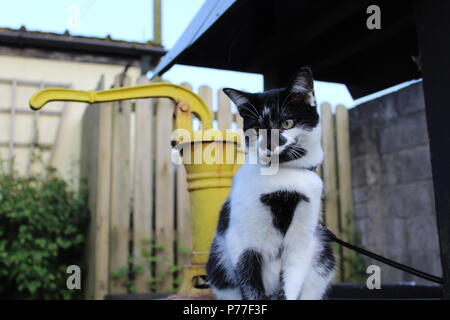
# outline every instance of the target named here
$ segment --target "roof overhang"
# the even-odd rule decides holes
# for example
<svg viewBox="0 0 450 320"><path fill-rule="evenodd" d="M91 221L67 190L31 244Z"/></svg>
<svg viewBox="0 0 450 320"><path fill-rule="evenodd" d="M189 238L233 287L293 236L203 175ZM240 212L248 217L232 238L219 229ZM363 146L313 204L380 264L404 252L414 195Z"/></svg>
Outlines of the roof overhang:
<svg viewBox="0 0 450 320"><path fill-rule="evenodd" d="M14 30L0 30L0 45L25 48L29 47L49 50L74 52L94 54L108 56L116 56L133 58L137 59L148 56L154 57L156 61L167 52L162 47L130 42L107 39L102 39L86 37L70 36L62 34L55 34Z"/></svg>
<svg viewBox="0 0 450 320"><path fill-rule="evenodd" d="M207 0L201 9L176 44L161 61L156 70L156 74L162 74L174 64L180 64L245 72L259 73L267 77L278 78L273 82L281 85L288 80L294 71L304 65L310 65L317 80L343 83L347 85L353 97L357 98L386 88L404 81L420 77L419 69L411 57L417 56L417 41L413 11L411 1L407 0L391 1L378 1L382 15L382 30L369 30L366 26L367 14L366 9L374 1L354 0L331 1L327 0L266 0L262 1L248 0Z"/></svg>

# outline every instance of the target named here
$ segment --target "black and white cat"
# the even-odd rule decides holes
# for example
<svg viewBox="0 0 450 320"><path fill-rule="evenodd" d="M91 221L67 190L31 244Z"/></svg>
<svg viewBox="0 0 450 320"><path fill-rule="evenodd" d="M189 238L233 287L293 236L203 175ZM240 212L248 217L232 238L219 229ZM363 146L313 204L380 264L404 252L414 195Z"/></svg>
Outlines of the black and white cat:
<svg viewBox="0 0 450 320"><path fill-rule="evenodd" d="M231 193L222 208L216 233L207 265L208 282L218 299L322 299L334 274L335 262L328 231L319 220L321 209L322 181L312 169L322 163L323 153L321 145L321 127L315 101L312 74L310 68L302 68L286 88L252 94L228 88L223 90L236 105L244 121L244 130L253 129L257 131L278 129L279 135L275 140L267 135L257 135L253 141L249 141L249 153L256 151L260 160L267 160L275 156L280 160L277 174L261 175L261 164L244 164L234 177Z"/></svg>

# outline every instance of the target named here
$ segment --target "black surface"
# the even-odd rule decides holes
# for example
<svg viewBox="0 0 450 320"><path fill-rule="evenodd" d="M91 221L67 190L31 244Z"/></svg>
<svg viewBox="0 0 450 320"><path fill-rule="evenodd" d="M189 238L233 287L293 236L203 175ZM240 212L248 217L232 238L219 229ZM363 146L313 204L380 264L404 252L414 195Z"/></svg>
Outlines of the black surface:
<svg viewBox="0 0 450 320"><path fill-rule="evenodd" d="M413 285L409 284L381 284L381 289L368 290L365 284L341 283L333 284L328 294L328 299L345 299L343 300L352 299L442 299L442 286ZM106 297L107 300L143 300L164 299L172 294L162 294L149 293L145 294L111 294Z"/></svg>
<svg viewBox="0 0 450 320"><path fill-rule="evenodd" d="M176 59L175 63L239 71L259 73L265 75L265 88L272 88L284 86L291 75L303 65L310 65L317 80L345 83L355 98L372 93L410 79L420 77L417 67L410 56L417 55L417 40L412 5L412 1L404 0L375 2L381 9L381 30L369 30L366 26L366 21L369 16L366 12L367 6L374 1L348 0L339 1L321 0L305 0L301 1L281 0L239 0L215 22L193 45L189 47Z"/></svg>
<svg viewBox="0 0 450 320"><path fill-rule="evenodd" d="M341 284L334 284L328 294L328 299L442 299L443 295L441 286L410 285L408 284L381 284L381 289L376 289L368 290L365 284L340 283Z"/></svg>
<svg viewBox="0 0 450 320"><path fill-rule="evenodd" d="M441 260L443 275L445 298L450 299L450 168L450 107L449 103L450 83L450 21L449 17L450 11L450 0L436 0L428 2L416 1L417 22L420 47L423 63L424 78L423 83L426 108L427 124L429 136L435 200L435 204L440 245Z"/></svg>

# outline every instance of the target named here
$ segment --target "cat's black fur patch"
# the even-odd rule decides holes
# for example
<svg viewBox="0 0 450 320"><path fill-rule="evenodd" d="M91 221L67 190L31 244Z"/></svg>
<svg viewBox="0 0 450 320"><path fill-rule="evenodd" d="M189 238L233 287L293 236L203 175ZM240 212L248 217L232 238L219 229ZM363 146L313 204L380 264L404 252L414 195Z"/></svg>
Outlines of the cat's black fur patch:
<svg viewBox="0 0 450 320"><path fill-rule="evenodd" d="M279 158L279 162L282 163L289 161L295 160L301 158L307 154L307 150L303 148L299 147L295 147L295 152L292 153L288 152L290 148L294 148L292 147L288 147L284 152L280 154Z"/></svg>
<svg viewBox="0 0 450 320"><path fill-rule="evenodd" d="M225 289L233 287L236 287L236 284L232 282L227 278L225 268L221 263L219 257L218 246L215 239L212 245L208 261L206 265L207 279L208 283L213 286L219 289Z"/></svg>
<svg viewBox="0 0 450 320"><path fill-rule="evenodd" d="M243 252L240 257L236 267L236 272L240 286L241 293L244 300L264 300L268 298L265 294L265 291L262 278L262 267L263 259L262 255L258 252L252 249L248 249Z"/></svg>
<svg viewBox="0 0 450 320"><path fill-rule="evenodd" d="M321 221L318 226L316 231L323 245L322 249L318 253L315 260L316 271L325 277L329 273L335 269L336 262L331 243L332 243L333 236L329 230L324 226Z"/></svg>
<svg viewBox="0 0 450 320"><path fill-rule="evenodd" d="M279 290L277 295L277 299L280 300L286 300L286 297L284 289L285 284L284 279L284 274L282 270L280 273L280 280Z"/></svg>
<svg viewBox="0 0 450 320"><path fill-rule="evenodd" d="M221 235L223 235L226 231L228 229L230 216L230 201L228 198L223 205L219 215L219 219L217 229L217 233Z"/></svg>
<svg viewBox="0 0 450 320"><path fill-rule="evenodd" d="M280 231L284 235L285 235L291 223L295 210L297 206L300 201L304 201L309 202L309 198L300 193L293 191L282 190L271 193L261 195L260 200L262 203L270 208L272 215L272 220L274 227Z"/></svg>

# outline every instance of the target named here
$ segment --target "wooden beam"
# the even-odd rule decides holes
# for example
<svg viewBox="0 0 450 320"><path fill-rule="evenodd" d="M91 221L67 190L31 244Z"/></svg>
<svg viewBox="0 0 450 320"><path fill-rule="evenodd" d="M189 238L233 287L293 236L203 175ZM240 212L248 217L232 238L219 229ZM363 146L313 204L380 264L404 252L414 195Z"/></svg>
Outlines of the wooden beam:
<svg viewBox="0 0 450 320"><path fill-rule="evenodd" d="M62 112L60 111L41 110L37 111L22 109L16 109L15 112L16 116L17 114L28 115L35 115L38 111L40 116L53 116L57 117L61 116ZM11 113L11 109L9 108L0 108L0 114L7 114Z"/></svg>
<svg viewBox="0 0 450 320"><path fill-rule="evenodd" d="M16 79L12 80L11 103L11 111L9 127L9 167L10 173L13 173L14 169L14 149L15 131L15 127L16 105L17 83Z"/></svg>
<svg viewBox="0 0 450 320"><path fill-rule="evenodd" d="M33 128L31 146L29 151L27 169L27 174L30 174L33 161L34 149L38 142L38 136L39 118L40 110L36 110L38 111L31 111L34 112L33 117ZM45 86L42 80L39 87L39 90L43 90ZM51 159L50 162L51 164Z"/></svg>
<svg viewBox="0 0 450 320"><path fill-rule="evenodd" d="M14 148L30 148L34 145L31 143L27 143L15 142L14 144ZM51 150L52 146L52 144L42 143L40 144L36 144L35 147L40 149L47 150ZM10 144L10 142L0 142L0 147L8 147Z"/></svg>
<svg viewBox="0 0 450 320"><path fill-rule="evenodd" d="M61 147L63 137L61 136L62 128L66 125L67 125L66 121L68 120L67 116L68 110L68 102L65 102L63 106L63 111L60 112L61 115L59 119L56 131L54 138L54 143L51 152L50 156L49 163L52 166L56 166L55 162L54 164L55 158L55 154L57 154L57 150Z"/></svg>
<svg viewBox="0 0 450 320"><path fill-rule="evenodd" d="M443 290L445 299L450 299L450 165L450 127L448 123L450 116L449 94L450 82L450 43L448 39L450 32L450 20L448 16L450 12L450 0L436 0L431 2L427 1L415 1L416 21L419 43L419 47L423 64L423 82L430 150L438 230L440 245L441 262L443 274Z"/></svg>
<svg viewBox="0 0 450 320"><path fill-rule="evenodd" d="M8 83L13 84L15 81L16 85L28 86L33 86L40 87L42 83L44 87L69 88L70 86L71 88L71 84L65 84L53 82L29 81L31 80L21 80L9 78L0 78L0 83Z"/></svg>

